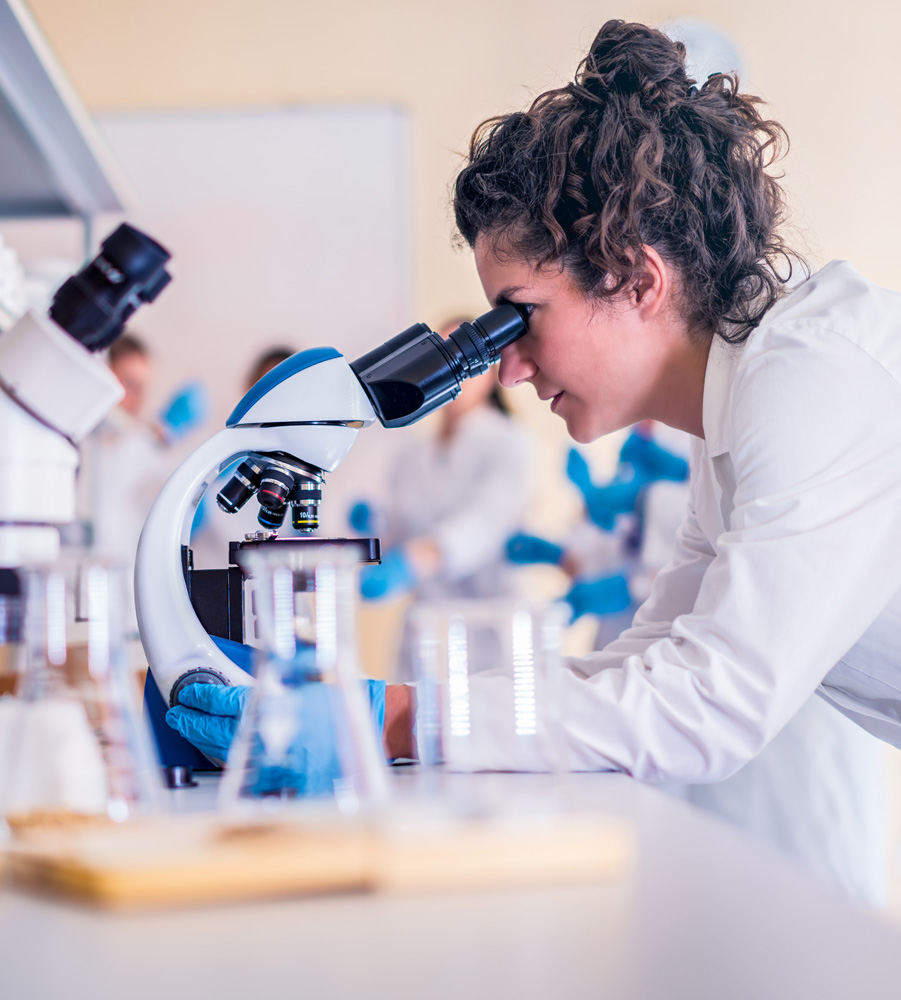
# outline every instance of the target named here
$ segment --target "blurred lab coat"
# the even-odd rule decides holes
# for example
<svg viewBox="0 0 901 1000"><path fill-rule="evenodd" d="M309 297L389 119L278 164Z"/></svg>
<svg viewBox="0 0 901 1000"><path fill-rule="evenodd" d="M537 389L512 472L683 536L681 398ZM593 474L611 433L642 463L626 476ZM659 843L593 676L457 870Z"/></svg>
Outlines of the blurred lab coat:
<svg viewBox="0 0 901 1000"><path fill-rule="evenodd" d="M515 570L507 561L505 551L506 539L518 529L530 496L533 473L532 450L527 432L513 419L486 404L464 414L451 440L443 441L435 435L419 439L397 455L389 485L387 507L384 514L383 551L421 536L435 539L442 552L441 569L432 577L419 581L412 594L415 600L498 598L515 594ZM414 675L409 624L405 624L398 660L398 680L410 680Z"/></svg>
<svg viewBox="0 0 901 1000"><path fill-rule="evenodd" d="M92 552L100 557L112 560L126 568L129 591L127 630L137 632L133 592L133 573L137 545L145 520L160 489L177 462L173 454L146 423L117 406L81 444L77 497L79 521L87 527L87 543Z"/></svg>

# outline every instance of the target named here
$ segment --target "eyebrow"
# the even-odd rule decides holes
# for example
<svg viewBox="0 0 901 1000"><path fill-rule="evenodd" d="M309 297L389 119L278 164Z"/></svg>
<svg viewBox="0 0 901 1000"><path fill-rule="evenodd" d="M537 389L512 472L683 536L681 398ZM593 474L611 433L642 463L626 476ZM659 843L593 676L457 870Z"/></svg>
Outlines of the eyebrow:
<svg viewBox="0 0 901 1000"><path fill-rule="evenodd" d="M522 291L525 286L511 286L504 289L495 296L494 302L495 306L510 302L509 296Z"/></svg>

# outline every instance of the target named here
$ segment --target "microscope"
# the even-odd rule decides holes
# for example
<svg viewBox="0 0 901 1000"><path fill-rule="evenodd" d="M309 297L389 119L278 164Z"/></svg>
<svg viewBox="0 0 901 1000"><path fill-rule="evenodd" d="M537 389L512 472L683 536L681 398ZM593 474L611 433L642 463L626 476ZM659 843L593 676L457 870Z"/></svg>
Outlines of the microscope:
<svg viewBox="0 0 901 1000"><path fill-rule="evenodd" d="M171 279L165 267L171 255L148 236L124 223L104 241L99 254L58 289L46 316L30 310L0 337L0 568L0 599L6 641L17 640L21 615L16 613L20 592L15 569L54 561L61 547L58 526L75 521L75 479L78 462L78 444L120 400L124 390L97 354L118 338L126 322L139 306L153 301Z"/></svg>
<svg viewBox="0 0 901 1000"><path fill-rule="evenodd" d="M424 324L417 324L351 363L332 347L302 351L278 365L252 387L234 409L221 430L189 456L165 484L149 514L137 550L135 589L139 629L158 692L158 710L176 704L182 687L196 683L238 685L254 683L234 652L244 648L244 598L240 551L248 547L329 544L350 547L362 563L380 560L378 539L315 539L326 474L338 468L361 430L378 420L387 428L408 426L458 396L463 380L483 373L500 359L501 350L527 332L524 314L514 305L501 305L442 338ZM189 541L193 514L206 490L221 472L233 467L233 474L216 499L221 510L233 513L252 500L259 505L260 531L230 544L230 567L220 570L193 570ZM164 767L183 766L191 761L169 757L163 743L165 724L153 709L149 691L147 703L160 744ZM301 537L278 539L278 530L288 516ZM182 753L195 749L185 742Z"/></svg>

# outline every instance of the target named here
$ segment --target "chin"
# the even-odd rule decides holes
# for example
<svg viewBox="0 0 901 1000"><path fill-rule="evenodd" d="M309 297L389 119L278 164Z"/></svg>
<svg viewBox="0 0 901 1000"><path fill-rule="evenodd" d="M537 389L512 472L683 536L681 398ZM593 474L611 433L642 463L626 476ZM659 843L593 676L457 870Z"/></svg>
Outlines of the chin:
<svg viewBox="0 0 901 1000"><path fill-rule="evenodd" d="M567 420L567 430L570 437L576 442L582 444L588 444L600 437L602 433L596 433L584 426L577 423L571 423Z"/></svg>

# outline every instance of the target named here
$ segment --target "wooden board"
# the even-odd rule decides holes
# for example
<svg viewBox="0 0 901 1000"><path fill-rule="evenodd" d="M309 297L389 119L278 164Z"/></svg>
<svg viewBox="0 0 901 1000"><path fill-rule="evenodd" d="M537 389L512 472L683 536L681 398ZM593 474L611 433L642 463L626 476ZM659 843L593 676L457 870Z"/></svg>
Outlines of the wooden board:
<svg viewBox="0 0 901 1000"><path fill-rule="evenodd" d="M634 849L631 831L625 824L592 816L559 816L536 819L441 820L436 822L326 821L235 826L193 816L121 825L87 825L68 830L31 831L18 838L8 858L14 880L21 885L110 906L158 906L347 891L427 891L557 883L593 882L623 875L629 869Z"/></svg>

